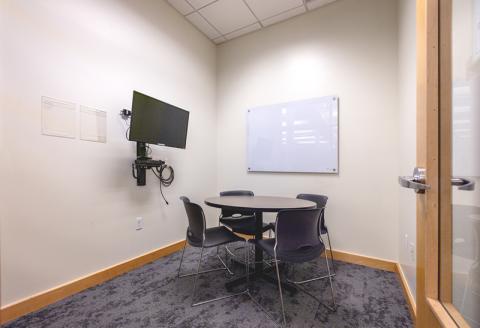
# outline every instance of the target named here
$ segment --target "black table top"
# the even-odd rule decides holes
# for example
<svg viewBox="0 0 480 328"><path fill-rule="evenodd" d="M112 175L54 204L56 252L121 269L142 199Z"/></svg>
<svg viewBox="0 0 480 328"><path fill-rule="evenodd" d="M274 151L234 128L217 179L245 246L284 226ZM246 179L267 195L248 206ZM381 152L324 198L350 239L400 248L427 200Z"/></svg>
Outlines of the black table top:
<svg viewBox="0 0 480 328"><path fill-rule="evenodd" d="M311 209L316 208L316 203L306 200L285 197L263 196L223 196L221 197L213 197L205 199L205 204L212 207L236 210L250 210L260 212L276 212L287 209Z"/></svg>

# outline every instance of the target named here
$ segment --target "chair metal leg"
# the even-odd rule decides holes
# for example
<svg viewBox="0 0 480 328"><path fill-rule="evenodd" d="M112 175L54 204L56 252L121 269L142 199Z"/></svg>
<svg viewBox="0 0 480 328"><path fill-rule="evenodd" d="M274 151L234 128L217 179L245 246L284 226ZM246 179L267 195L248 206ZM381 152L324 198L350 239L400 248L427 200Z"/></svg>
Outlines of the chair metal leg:
<svg viewBox="0 0 480 328"><path fill-rule="evenodd" d="M311 282L328 278L330 278L334 275L328 274L326 275L309 279L305 280L299 281L288 280L289 283L292 283L296 285L300 285Z"/></svg>
<svg viewBox="0 0 480 328"><path fill-rule="evenodd" d="M336 305L333 286L332 277L335 274L331 274L329 264L325 249L325 260L327 267L327 272L328 274L324 276L301 281L293 281L294 275L294 271L295 267L296 266L292 265L292 270L291 279L287 278L287 282L293 284L296 288L315 299L318 302L326 307L330 310L334 312L336 311ZM326 304L320 299L301 286L306 283L326 278L330 279L329 280L330 285L333 307Z"/></svg>
<svg viewBox="0 0 480 328"><path fill-rule="evenodd" d="M275 264L277 277L278 283L279 292L281 304L282 311L283 321L284 326L286 326L286 319L284 305L282 290L281 284L280 275L277 258L275 253Z"/></svg>
<svg viewBox="0 0 480 328"><path fill-rule="evenodd" d="M328 261L328 258L326 258L327 267L328 275L322 278L329 278L332 297L333 307L330 306L322 302L319 298L300 286L300 284L288 279L287 278L287 282L291 283L297 288L301 291L305 293L313 298L321 304L325 306L330 310L334 312L336 311L336 306L333 285L332 278L332 274L330 274L330 269ZM274 260L276 272L281 305L282 311L283 326L286 326L286 318L281 281L279 268L278 264L279 262L277 259L276 254L274 254ZM279 324L263 307L255 300L250 292L249 269L249 264L247 267L247 294L257 307L265 313L269 319L271 319L275 324ZM292 264L292 279L293 277L295 268ZM249 261L248 252L247 254L247 262ZM316 278L309 281L317 280L320 278Z"/></svg>
<svg viewBox="0 0 480 328"><path fill-rule="evenodd" d="M225 299L241 295L248 294L248 289L245 290L241 292L227 295L203 301L197 302L195 302L196 291L198 278L200 274L214 271L223 270L227 270L230 272L223 262L220 257L219 257L223 264L224 264L224 268L212 269L213 270L200 271L201 266L203 257L204 249L202 245L200 257L197 268L196 273L184 275L178 277L182 277L194 275L195 276L194 281L192 297L192 302L191 306L193 307ZM183 260L183 255L182 258Z"/></svg>
<svg viewBox="0 0 480 328"><path fill-rule="evenodd" d="M331 273L328 266L327 267L328 274L318 277L316 277L300 281L286 280L290 283L292 283L298 286L302 284L303 284L315 281L333 277L336 275L335 271ZM330 246L330 254L332 265L333 267L333 254ZM328 262L327 250L325 249L324 255ZM320 236L319 235L320 240L325 244L322 237ZM330 245L330 240L327 233L327 235L328 241Z"/></svg>
<svg viewBox="0 0 480 328"><path fill-rule="evenodd" d="M290 283L294 284L295 287L299 290L308 295L327 308L331 311L334 312L336 311L336 306L333 288L332 275L328 275L323 278L329 278L330 283L330 287L332 294L332 298L333 306L328 305L326 304L320 299L315 295L310 292L306 289L301 286L304 282L298 283L294 281L290 280L286 280ZM327 266L327 270L330 274L328 259L326 259ZM318 278L314 278L316 279L311 279L310 281L318 280Z"/></svg>
<svg viewBox="0 0 480 328"><path fill-rule="evenodd" d="M247 240L245 240L246 246L246 273L247 287L247 291L249 294L250 296L249 290L250 285L249 276L249 266L250 268L249 259L249 253L250 253L248 249L249 241Z"/></svg>
<svg viewBox="0 0 480 328"><path fill-rule="evenodd" d="M197 282L200 270L202 258L203 256L203 252L204 248L203 245L202 245L200 257L197 268L197 272L194 279L193 291L192 300L192 305L193 307L195 303L194 302L195 297L196 289Z"/></svg>
<svg viewBox="0 0 480 328"><path fill-rule="evenodd" d="M227 270L228 271L230 275L234 275L234 274L228 267L218 254L217 253L217 257L220 261L223 267L211 269L199 272L198 274L202 274L211 272L223 270ZM186 245L185 245L183 250L177 277L180 278L188 277L197 275L197 273L195 272L181 275L180 273L181 271L181 267L184 256Z"/></svg>
<svg viewBox="0 0 480 328"><path fill-rule="evenodd" d="M246 291L248 292L248 278L249 268L248 270L249 265L248 258L249 260L248 252L249 254L248 245L248 241L246 238L245 243L245 271L247 279L247 284Z"/></svg>
<svg viewBox="0 0 480 328"><path fill-rule="evenodd" d="M329 234L327 231L327 238L329 246L330 256L332 264L333 273L335 274L335 269L333 253L330 240Z"/></svg>
<svg viewBox="0 0 480 328"><path fill-rule="evenodd" d="M185 240L184 246L182 251L181 260L179 265L177 277L180 277L180 273L183 260L186 247L187 243Z"/></svg>
<svg viewBox="0 0 480 328"><path fill-rule="evenodd" d="M332 297L333 306L334 312L336 309L336 305L334 292L332 280L332 276L330 274L330 269L328 261L326 254L325 255L326 264L327 266L328 276L330 284L331 293Z"/></svg>
<svg viewBox="0 0 480 328"><path fill-rule="evenodd" d="M226 262L223 261L219 254L217 254L217 257L224 267L225 271L226 269L230 275L234 275L234 274L230 269L226 263L228 263L228 254L227 256L228 252L226 251L225 250L226 256Z"/></svg>

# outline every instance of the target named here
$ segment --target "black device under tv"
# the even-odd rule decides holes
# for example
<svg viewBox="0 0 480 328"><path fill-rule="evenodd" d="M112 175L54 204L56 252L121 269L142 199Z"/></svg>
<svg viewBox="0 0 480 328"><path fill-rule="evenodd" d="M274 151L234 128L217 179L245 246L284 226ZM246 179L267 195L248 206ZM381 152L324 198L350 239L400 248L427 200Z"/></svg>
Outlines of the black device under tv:
<svg viewBox="0 0 480 328"><path fill-rule="evenodd" d="M133 165L136 169L136 176L134 173L138 186L144 186L146 183L146 169L162 167L166 162L158 160L152 160L148 155L148 144L160 145L177 148L185 149L188 128L189 112L175 106L138 92L134 90L133 94L131 120L129 134L129 140L137 142L136 153L137 151L137 158Z"/></svg>

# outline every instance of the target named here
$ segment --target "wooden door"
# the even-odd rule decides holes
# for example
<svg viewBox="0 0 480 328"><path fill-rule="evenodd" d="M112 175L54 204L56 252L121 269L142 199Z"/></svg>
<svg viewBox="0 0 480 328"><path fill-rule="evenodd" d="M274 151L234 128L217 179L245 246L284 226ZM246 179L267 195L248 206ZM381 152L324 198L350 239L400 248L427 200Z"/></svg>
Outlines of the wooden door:
<svg viewBox="0 0 480 328"><path fill-rule="evenodd" d="M417 0L417 166L425 169L425 191L417 195L417 327L480 327L480 266L479 262L480 246L480 196L477 183L480 175L480 136L478 132L480 125L480 62L480 0Z"/></svg>

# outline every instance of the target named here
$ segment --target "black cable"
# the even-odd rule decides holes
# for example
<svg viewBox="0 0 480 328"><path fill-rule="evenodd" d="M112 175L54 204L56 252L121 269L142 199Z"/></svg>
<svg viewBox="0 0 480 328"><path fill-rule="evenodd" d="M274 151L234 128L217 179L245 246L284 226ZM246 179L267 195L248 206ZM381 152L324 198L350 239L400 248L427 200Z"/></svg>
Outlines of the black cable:
<svg viewBox="0 0 480 328"><path fill-rule="evenodd" d="M160 183L160 190L162 197L167 205L169 205L169 203L165 197L163 193L162 186L167 187L168 187L173 183L174 177L174 170L171 166L167 165L163 165L155 168L155 171L152 167L151 169L155 176L159 179ZM164 177L163 173L165 169L169 169L170 173L166 178Z"/></svg>
<svg viewBox="0 0 480 328"><path fill-rule="evenodd" d="M169 187L172 183L174 179L174 169L170 166L165 164L160 167L161 168L156 167L156 170L159 175L160 178L162 183L165 187ZM164 177L163 172L167 168L170 172L167 178Z"/></svg>
<svg viewBox="0 0 480 328"><path fill-rule="evenodd" d="M129 129L130 131L130 127L129 125L125 132L125 136L127 140L129 140L128 135Z"/></svg>
<svg viewBox="0 0 480 328"><path fill-rule="evenodd" d="M137 174L136 176L135 169L136 171L135 163L132 163L132 175L134 179L137 179Z"/></svg>

